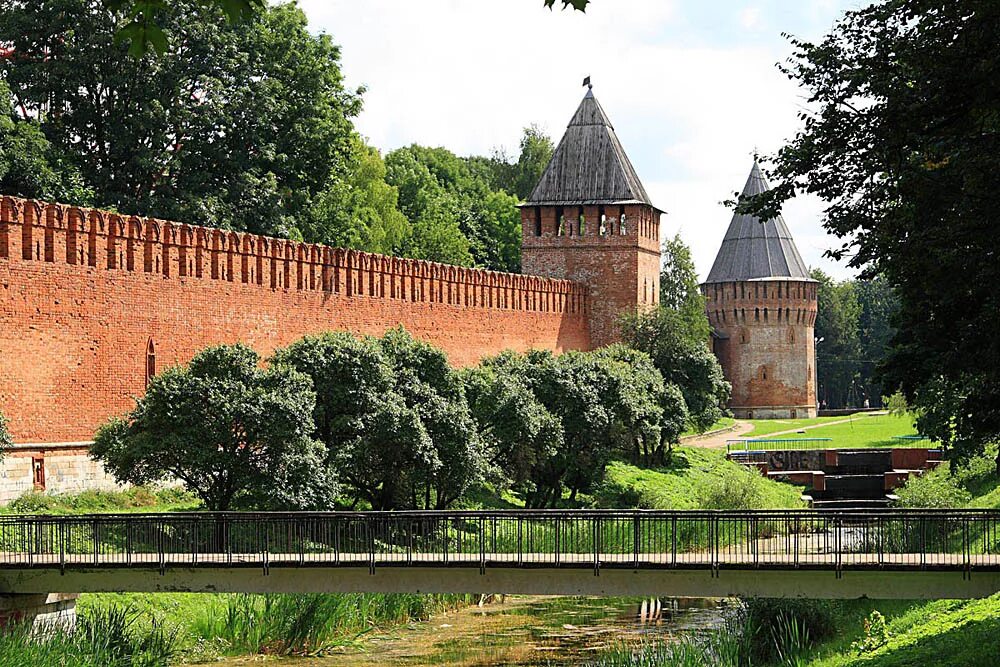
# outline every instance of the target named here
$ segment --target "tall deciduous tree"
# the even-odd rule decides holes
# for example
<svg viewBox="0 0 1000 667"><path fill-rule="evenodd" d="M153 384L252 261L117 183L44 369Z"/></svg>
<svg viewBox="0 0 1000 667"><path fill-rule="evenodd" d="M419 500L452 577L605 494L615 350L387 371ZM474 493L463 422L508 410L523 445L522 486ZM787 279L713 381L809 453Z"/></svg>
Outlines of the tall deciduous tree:
<svg viewBox="0 0 1000 667"><path fill-rule="evenodd" d="M417 341L400 328L378 339L368 337L359 339L342 332L305 337L275 355L275 365L290 366L312 377L317 393L315 413L316 435L326 444L329 454L327 463L347 485L349 492L375 509L447 508L483 476L483 450L458 376L441 351Z"/></svg>
<svg viewBox="0 0 1000 667"><path fill-rule="evenodd" d="M689 248L678 235L663 244L663 264L661 268L660 304L652 310L624 317L620 323L624 340L631 346L648 354L666 382L664 415L672 420L679 413L675 405L678 393L683 396L684 414L689 426L699 431L707 430L724 415L731 388L724 378L721 367L709 348L710 327L705 311L705 303L698 286L698 279ZM676 436L666 441L675 442L680 433L672 422L664 425L664 434Z"/></svg>
<svg viewBox="0 0 1000 667"><path fill-rule="evenodd" d="M398 189L386 183L386 166L376 149L367 146L356 136L347 168L347 177L334 176L329 184L314 200L306 220L301 225L303 240L385 254L394 254L402 248L412 233L412 227L404 214L398 210Z"/></svg>
<svg viewBox="0 0 1000 667"><path fill-rule="evenodd" d="M355 147L350 119L360 110L359 92L346 89L340 71L340 52L328 35L311 35L303 12L291 3L265 8L248 20L228 25L216 9L196 0L172 0L156 12L170 45L161 57L131 58L115 38L117 15L98 0L61 0L57 2L17 3L0 13L0 41L10 48L0 63L0 75L8 83L17 108L38 122L54 148L74 163L93 192L95 204L135 213L279 235L290 233L306 215L314 197L334 181L346 179Z"/></svg>
<svg viewBox="0 0 1000 667"><path fill-rule="evenodd" d="M685 324L689 336L693 339L708 340L710 329L705 310L705 300L699 289L699 282L690 249L678 234L664 242L662 248L662 261L660 277L660 306L678 313Z"/></svg>
<svg viewBox="0 0 1000 667"><path fill-rule="evenodd" d="M918 411L920 428L967 456L1000 437L1000 339L988 333L1000 310L1000 266L996 254L1000 236L995 220L1000 201L995 175L1000 169L1000 61L995 38L1000 32L1000 4L973 0L886 0L846 14L818 44L794 39L795 54L784 70L806 89L805 126L774 159L777 188L743 207L769 218L797 190L818 194L828 202L824 225L845 242L831 254L885 278L900 298L899 329L883 371L886 393L898 385Z"/></svg>
<svg viewBox="0 0 1000 667"><path fill-rule="evenodd" d="M90 202L94 193L85 186L79 171L53 148L45 136L39 123L32 119L24 118L14 111L9 88L5 82L0 81L0 192L18 196L51 200L70 201L84 205Z"/></svg>
<svg viewBox="0 0 1000 667"><path fill-rule="evenodd" d="M856 281L855 290L860 310L858 322L861 360L861 382L863 390L863 396L869 398L872 406L881 406L881 397L885 394L881 379L876 373L878 365L885 360L891 347L891 342L896 333L895 322L899 307L896 293L884 278L877 277L873 279Z"/></svg>
<svg viewBox="0 0 1000 667"><path fill-rule="evenodd" d="M315 397L309 378L287 367L260 369L258 355L247 346L214 346L197 354L187 367L172 367L154 378L133 411L123 418L112 419L98 431L90 453L120 481L141 484L175 478L200 497L208 510L255 509L330 509L338 487L324 465L325 446L311 438Z"/></svg>
<svg viewBox="0 0 1000 667"><path fill-rule="evenodd" d="M388 182L399 189L399 207L413 224L413 234L404 247L404 252L415 257L456 264L479 266L495 270L516 271L520 268L520 218L515 197L503 191L494 189L495 165L485 158L461 158L446 149L410 145L387 154Z"/></svg>
<svg viewBox="0 0 1000 667"><path fill-rule="evenodd" d="M815 323L815 335L817 339L816 360L818 383L818 399L829 408L860 407L864 399L861 384L861 352L859 323L860 311L854 281L837 282L821 270L815 269L809 275L818 282L818 311Z"/></svg>

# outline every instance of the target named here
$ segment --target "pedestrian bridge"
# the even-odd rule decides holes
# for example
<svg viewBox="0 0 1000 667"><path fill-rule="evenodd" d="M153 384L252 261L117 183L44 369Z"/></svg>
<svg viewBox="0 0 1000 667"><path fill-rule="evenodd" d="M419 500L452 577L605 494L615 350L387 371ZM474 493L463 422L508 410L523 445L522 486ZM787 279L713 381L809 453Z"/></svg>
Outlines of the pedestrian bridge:
<svg viewBox="0 0 1000 667"><path fill-rule="evenodd" d="M988 596L1000 590L1000 512L989 510L589 511L557 510L549 511L337 512L321 513L211 513L0 517L0 595L112 591L379 592L460 593L493 592L535 594L810 597L815 598L964 598Z"/></svg>

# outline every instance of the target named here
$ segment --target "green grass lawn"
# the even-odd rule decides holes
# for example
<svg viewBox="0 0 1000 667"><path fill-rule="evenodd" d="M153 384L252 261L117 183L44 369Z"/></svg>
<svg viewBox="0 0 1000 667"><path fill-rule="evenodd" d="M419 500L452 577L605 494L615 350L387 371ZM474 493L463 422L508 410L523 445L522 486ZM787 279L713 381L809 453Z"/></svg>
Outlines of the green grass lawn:
<svg viewBox="0 0 1000 667"><path fill-rule="evenodd" d="M193 511L202 509L200 500L193 494L178 487L155 489L144 487L131 487L120 491L87 490L73 493L44 493L32 492L26 493L0 508L0 514L39 514L66 515L100 513L127 513Z"/></svg>
<svg viewBox="0 0 1000 667"><path fill-rule="evenodd" d="M606 508L693 509L787 508L803 506L800 487L766 479L740 465L727 460L724 451L693 447L680 447L675 449L668 465L654 468L642 468L623 462L612 462L608 468L606 478L593 497L596 506Z"/></svg>
<svg viewBox="0 0 1000 667"><path fill-rule="evenodd" d="M798 438L831 438L829 443L812 443L817 447L851 448L856 447L898 447L915 446L912 442L894 440L893 436L917 435L912 418L908 416L859 414L849 418L841 417L823 417L814 419L792 420L753 420L754 429L740 438L759 438L778 432L812 426L816 428L805 429L804 433L775 436L775 439Z"/></svg>
<svg viewBox="0 0 1000 667"><path fill-rule="evenodd" d="M851 643L864 635L861 619L855 619L854 628L842 634L837 639L818 648L811 660L805 663L811 667L937 667L952 666L975 667L992 667L1000 663L1000 593L987 599L970 601L940 600L928 602L870 602L872 607L881 611L888 621L889 639L885 645L871 652L862 654L850 647Z"/></svg>
<svg viewBox="0 0 1000 667"><path fill-rule="evenodd" d="M717 421L708 429L704 432L710 432L732 427L736 422L736 420L730 417L723 417ZM682 433L681 437L700 435L701 433L693 428L689 428Z"/></svg>

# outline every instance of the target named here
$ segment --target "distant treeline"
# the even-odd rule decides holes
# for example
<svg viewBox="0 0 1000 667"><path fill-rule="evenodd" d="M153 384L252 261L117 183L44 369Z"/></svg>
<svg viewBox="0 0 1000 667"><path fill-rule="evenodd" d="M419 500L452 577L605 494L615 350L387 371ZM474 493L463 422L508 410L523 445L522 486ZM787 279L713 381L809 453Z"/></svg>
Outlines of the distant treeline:
<svg viewBox="0 0 1000 667"><path fill-rule="evenodd" d="M553 152L552 141L535 127L525 128L516 158L497 148L490 156L459 157L445 149L411 145L383 155L367 144L352 124L362 108L363 89L347 89L340 64L341 52L329 35L311 33L304 12L293 3L270 5L241 22L227 23L216 6L197 0L175 0L156 9L169 46L163 55L129 56L127 43L116 40L117 18L102 2L67 0L56 3L17 3L0 13L0 193L99 207L126 213L494 270L518 271L520 264L520 221L515 205L527 196Z"/></svg>
<svg viewBox="0 0 1000 667"><path fill-rule="evenodd" d="M818 313L815 327L817 372L818 376L817 399L822 407L831 409L864 407L867 399L869 407L881 407L883 395L894 393L895 388L883 388L878 375L878 366L886 356L894 333L893 319L898 309L898 298L884 279L836 281L816 268L810 275L820 283L818 293Z"/></svg>

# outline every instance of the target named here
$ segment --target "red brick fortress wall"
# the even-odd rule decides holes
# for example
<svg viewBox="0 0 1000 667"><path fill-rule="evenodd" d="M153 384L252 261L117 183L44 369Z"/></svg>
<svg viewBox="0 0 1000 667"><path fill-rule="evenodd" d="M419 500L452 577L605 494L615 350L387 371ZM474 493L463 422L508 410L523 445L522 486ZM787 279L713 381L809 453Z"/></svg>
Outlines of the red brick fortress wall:
<svg viewBox="0 0 1000 667"><path fill-rule="evenodd" d="M714 350L733 389L730 407L735 416L743 418L769 418L814 417L816 412L814 325L817 311L817 287L814 281L774 279L706 284L702 286L708 317L716 336L713 341Z"/></svg>
<svg viewBox="0 0 1000 667"><path fill-rule="evenodd" d="M207 345L243 341L265 355L307 333L341 329L375 335L402 324L416 336L443 348L455 364L465 365L505 349L590 349L587 287L568 281L476 270L339 249L14 198L3 197L0 212L0 405L16 442L88 441L106 417L129 410L144 390L148 371L184 362Z"/></svg>
<svg viewBox="0 0 1000 667"><path fill-rule="evenodd" d="M522 270L526 273L570 280L586 286L589 298L588 318L591 341L595 348L620 340L618 319L623 314L658 304L660 262L659 211L645 204L622 205L522 206ZM562 234L558 233L560 215L564 219ZM601 234L601 215L605 217L605 231ZM623 213L625 218L623 235L621 219ZM580 218L582 214L584 223L581 234Z"/></svg>

